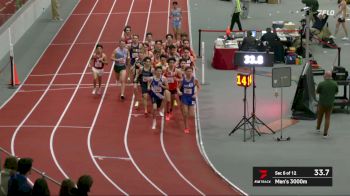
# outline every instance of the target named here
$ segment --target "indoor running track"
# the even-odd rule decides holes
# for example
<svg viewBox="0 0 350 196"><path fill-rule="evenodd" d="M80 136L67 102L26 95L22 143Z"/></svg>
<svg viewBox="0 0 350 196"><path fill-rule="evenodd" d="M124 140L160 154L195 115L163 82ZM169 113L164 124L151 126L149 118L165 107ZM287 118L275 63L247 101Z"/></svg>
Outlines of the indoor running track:
<svg viewBox="0 0 350 196"><path fill-rule="evenodd" d="M192 121L192 132L188 135L183 133L183 125L179 109L175 110L176 115L171 121L165 122L159 117L157 127L158 133L154 134L151 129L151 118L146 118L132 107L136 99L132 94L132 86L128 86L126 92L126 101L119 101L120 89L115 84L111 63L105 68L103 93L99 96L92 96L92 76L87 65L96 43L103 43L105 54L109 57L122 34L123 27L128 24L132 26L133 33L139 34L142 41L146 32L153 32L155 39L163 39L169 31L169 16L170 0L84 0L79 3L39 60L37 64L16 93L0 110L0 146L20 157L30 157L34 159L34 166L44 171L50 176L60 181L65 178L76 180L83 174L90 174L95 179L90 195L149 194L172 195L176 194L195 195L240 194L213 171L201 156L196 140L195 123ZM189 27L188 23L187 0L177 0L184 11L183 29L188 32ZM49 182L51 193L56 195L60 187ZM33 172L29 178L33 181L40 176Z"/></svg>

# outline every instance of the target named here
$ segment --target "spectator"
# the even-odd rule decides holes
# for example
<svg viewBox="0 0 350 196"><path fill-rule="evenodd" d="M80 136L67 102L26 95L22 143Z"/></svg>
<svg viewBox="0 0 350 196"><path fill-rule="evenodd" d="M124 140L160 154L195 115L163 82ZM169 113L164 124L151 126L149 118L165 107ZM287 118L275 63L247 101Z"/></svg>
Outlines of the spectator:
<svg viewBox="0 0 350 196"><path fill-rule="evenodd" d="M73 193L75 189L76 191L75 184L71 179L66 179L62 181L59 193L59 196L72 196L74 195Z"/></svg>
<svg viewBox="0 0 350 196"><path fill-rule="evenodd" d="M242 28L240 20L240 13L242 12L240 0L232 0L232 1L234 4L234 12L233 12L230 26L230 30L232 31L235 23L239 24L238 25L239 30L242 31Z"/></svg>
<svg viewBox="0 0 350 196"><path fill-rule="evenodd" d="M21 158L18 162L18 167L17 172L19 172L12 176L11 176L8 182L8 196L17 196L19 195L24 196L31 195L32 191L32 187L28 182L27 176L29 175L32 167L32 162L34 161L30 158Z"/></svg>
<svg viewBox="0 0 350 196"><path fill-rule="evenodd" d="M306 5L305 6L312 8L310 10L309 17L310 15L310 19L313 23L314 22L314 18L313 15L317 13L319 8L319 5L318 0L302 0L302 3Z"/></svg>
<svg viewBox="0 0 350 196"><path fill-rule="evenodd" d="M52 20L57 21L62 21L62 17L61 19L58 9L59 5L58 0L51 0L51 4L52 16Z"/></svg>
<svg viewBox="0 0 350 196"><path fill-rule="evenodd" d="M317 125L316 130L320 130L321 123L322 123L323 116L325 116L325 121L323 137L326 138L328 137L328 131L330 124L330 118L334 101L335 100L335 96L338 92L338 87L337 83L333 80L332 79L332 72L330 71L326 71L324 75L324 81L318 84L316 92L319 94L318 108L317 119Z"/></svg>
<svg viewBox="0 0 350 196"><path fill-rule="evenodd" d="M91 187L93 183L93 180L91 176L87 175L82 175L84 176L81 176L78 180L77 186L76 193L77 196L87 196L90 191Z"/></svg>
<svg viewBox="0 0 350 196"><path fill-rule="evenodd" d="M50 196L50 193L47 182L45 179L46 178L39 178L35 181L32 192L32 196Z"/></svg>
<svg viewBox="0 0 350 196"><path fill-rule="evenodd" d="M320 13L316 15L315 13L314 18L314 22L311 29L310 28L311 33L315 35L319 35L320 34L324 27L327 22L328 16L327 14L323 14Z"/></svg>
<svg viewBox="0 0 350 196"><path fill-rule="evenodd" d="M8 157L7 157L4 164L4 169L5 170L1 171L1 182L0 191L0 195L3 196L7 195L8 189L8 182L11 176L14 175L15 175L17 168L18 163L17 162L17 158L12 156Z"/></svg>
<svg viewBox="0 0 350 196"><path fill-rule="evenodd" d="M240 47L240 50L245 51L253 51L257 50L257 41L252 35L252 31L247 31L247 37L244 38L242 43Z"/></svg>
<svg viewBox="0 0 350 196"><path fill-rule="evenodd" d="M276 33L272 32L272 29L270 28L266 28L266 32L261 38L261 42L265 42L265 41L269 43L270 45L274 43L275 41L279 41L280 39L277 35Z"/></svg>

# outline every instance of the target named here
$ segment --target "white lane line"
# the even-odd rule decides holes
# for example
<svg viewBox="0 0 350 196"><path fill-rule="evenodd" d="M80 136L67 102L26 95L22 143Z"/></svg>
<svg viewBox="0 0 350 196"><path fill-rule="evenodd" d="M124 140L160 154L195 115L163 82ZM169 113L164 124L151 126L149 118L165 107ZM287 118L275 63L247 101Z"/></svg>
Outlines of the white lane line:
<svg viewBox="0 0 350 196"><path fill-rule="evenodd" d="M42 53L36 61L34 65L28 73L24 79L24 80L12 95L0 106L0 110L14 97L21 88L28 78L33 71L36 66L37 66L39 61L46 52L49 47L50 47L57 36L61 30L68 20L69 19L65 20L51 40ZM79 3L76 3L74 7L71 11L68 16L70 16L74 11L75 10Z"/></svg>
<svg viewBox="0 0 350 196"><path fill-rule="evenodd" d="M45 92L44 92L36 103L25 117L21 122L14 132L11 139L11 152L14 156L15 154L15 140L18 133L20 129L38 106L41 102L47 93L49 88L50 88L50 84L53 84L54 79L55 81L56 76L54 76L51 80L51 81ZM73 47L73 45L71 45L67 52L65 56L62 60L56 72L56 74L59 73L59 72L68 56L68 55L71 51ZM77 40L79 36L86 24L90 16L90 14L85 20L79 31L76 36L73 42L73 43ZM97 4L97 2L96 2L90 13L92 13L92 11ZM41 59L41 58L44 53L43 53L36 63L38 63L39 59ZM30 73L33 71L34 65L32 69L30 72ZM7 102L7 101L2 105L3 107ZM63 26L59 29L61 30L64 25L61 25ZM69 176L63 175L67 178ZM54 36L56 37L58 33ZM53 40L52 38L51 42L51 44ZM44 50L46 51L48 47ZM25 80L29 77L27 75L27 77ZM71 13L72 13L74 9L73 9ZM76 5L77 6L79 3ZM18 88L19 89L21 86Z"/></svg>
<svg viewBox="0 0 350 196"><path fill-rule="evenodd" d="M67 42L63 43L54 43L50 45L57 46L71 45L73 43ZM90 42L76 42L75 45L93 45L96 43ZM120 42L118 41L107 41L109 42L103 41L105 42L98 42L103 45L110 44L117 44Z"/></svg>
<svg viewBox="0 0 350 196"><path fill-rule="evenodd" d="M70 90L74 90L75 88L76 87L71 87L65 88L59 87L61 88L53 88L48 91L52 91L50 92L55 91L59 91ZM34 90L20 90L19 93L33 93L45 91L44 89L38 89ZM87 85L89 86L81 86L77 88L81 89L91 89L92 85ZM121 85L119 84L115 84L111 84L107 86L110 87L116 87ZM128 84L125 86L133 86L132 84ZM104 87L106 85L100 85Z"/></svg>
<svg viewBox="0 0 350 196"><path fill-rule="evenodd" d="M194 189L201 195L205 195L203 192L188 180L176 166L172 160L171 159L166 149L164 142L164 136L165 122L165 118L164 116L160 119L162 119L161 124L161 130L160 139L162 150L164 154L165 155L167 160L172 167L181 178ZM167 29L169 32L169 17L166 18L168 18L167 23ZM170 0L169 1L168 9L169 13L168 16L170 13Z"/></svg>
<svg viewBox="0 0 350 196"><path fill-rule="evenodd" d="M146 14L150 13L155 14L164 14L169 12L167 11L154 11L150 12L144 11L134 11L136 12L132 12L132 14ZM112 15L119 15L128 14L128 12L116 12L112 13ZM99 12L101 13L93 13L93 15L105 15L109 13ZM88 15L85 13L77 13L75 14L71 14L74 15ZM187 10L183 10L182 12L188 12Z"/></svg>
<svg viewBox="0 0 350 196"><path fill-rule="evenodd" d="M171 1L172 0L168 0L168 6L167 15L168 13L167 20L167 34L169 34L169 27L170 29L169 25L170 15L170 11L171 7L170 9Z"/></svg>
<svg viewBox="0 0 350 196"><path fill-rule="evenodd" d="M91 128L89 131L87 141L88 148L90 156L95 165L100 171L108 180L110 183L115 184L107 175L102 169L94 157L94 155L92 151L91 143L91 139L92 133L94 129L96 122L100 114L100 113L105 96L108 88L105 88L100 102L96 113L92 123ZM130 14L134 4L134 0L132 0L132 2L124 25L125 27L128 23L130 16ZM108 84L109 83L111 79L114 63L113 61L113 66L112 64L111 69L110 74L106 83ZM122 190L123 194L128 195L125 191L123 191ZM124 32L125 31L123 31L122 36Z"/></svg>
<svg viewBox="0 0 350 196"><path fill-rule="evenodd" d="M204 145L202 138L202 134L200 121L199 108L199 96L196 96L196 101L195 110L196 108L195 117L196 135L197 141L197 145L204 159L208 164L214 171L217 174L225 181L241 193L247 196L248 194L241 189L230 181L216 169L216 168L212 163L209 158L205 150ZM187 0L188 18L189 28L189 32L191 48L193 48L193 41L192 32L191 15L190 0Z"/></svg>
<svg viewBox="0 0 350 196"><path fill-rule="evenodd" d="M172 167L184 181L188 184L194 189L201 195L205 195L202 191L190 182L181 172L176 166L171 159L166 149L164 142L164 127L165 121L163 116L162 118L161 125L161 129L160 140L163 152L165 155L168 161Z"/></svg>
<svg viewBox="0 0 350 196"><path fill-rule="evenodd" d="M100 156L97 155L93 156L93 157L100 160L109 159L114 159L119 160L130 161L130 158L126 157L122 157L108 156Z"/></svg>
<svg viewBox="0 0 350 196"><path fill-rule="evenodd" d="M60 117L53 130L51 134L50 141L50 149L52 156L55 161L55 163L59 168L60 166L58 162L57 162L54 150L53 143L55 135L56 132L63 119L74 99L77 93L79 88L78 88L83 80L84 76L84 74L80 77L78 84L78 85L75 90L65 108ZM116 4L117 0L114 0L109 12L109 13L106 19L98 37L96 41L96 45L101 38L103 33L104 32L111 15L111 13ZM105 175L104 175L103 171L100 170L100 173L117 189L124 194L128 194L125 191L112 181ZM94 51L94 47L91 52L89 57L92 56L92 55ZM88 66L85 66L84 73L86 72L88 68ZM91 58L88 58L88 62L86 62L86 65L89 63L90 59ZM62 168L61 170L64 172ZM110 74L112 71L111 69ZM107 85L109 82L108 80Z"/></svg>
<svg viewBox="0 0 350 196"><path fill-rule="evenodd" d="M131 119L133 106L135 98L135 94L133 94L131 103L130 107L129 112L127 123L125 130L124 141L125 148L127 152L128 156L129 156L131 161L139 173L154 187L162 194L164 195L168 195L163 191L152 181L144 174L135 161L132 156L129 149L128 144L128 140L127 142L128 135Z"/></svg>
<svg viewBox="0 0 350 196"><path fill-rule="evenodd" d="M154 182L145 175L133 158L133 157L129 149L128 142L128 136L131 119L132 115L132 111L135 99L135 93L134 95L133 93L132 98L129 111L127 123L125 130L124 139L124 145L127 153L132 163L139 173L156 189L162 194L165 195L167 195L164 191L159 188ZM148 22L147 25L145 27L145 33L148 27ZM143 38L143 43L145 40L145 35ZM133 0L133 4L134 2L134 0ZM151 6L151 5L152 4L148 5ZM150 9L149 10L150 12Z"/></svg>
<svg viewBox="0 0 350 196"><path fill-rule="evenodd" d="M62 76L66 76L75 75L90 74L88 73L60 73L55 75ZM56 74L33 74L29 76L32 77L44 77L49 76L53 76Z"/></svg>
<svg viewBox="0 0 350 196"><path fill-rule="evenodd" d="M22 128L53 128L56 126L50 125L23 125ZM57 128L63 128L80 129L89 129L92 127L82 126L60 126ZM19 126L20 125L0 125L0 128L15 128Z"/></svg>
<svg viewBox="0 0 350 196"><path fill-rule="evenodd" d="M153 0L150 0L150 4L147 14L148 12L147 17L146 24L144 33L143 38L143 43L145 41L146 35L148 30L149 20L151 12L152 4Z"/></svg>

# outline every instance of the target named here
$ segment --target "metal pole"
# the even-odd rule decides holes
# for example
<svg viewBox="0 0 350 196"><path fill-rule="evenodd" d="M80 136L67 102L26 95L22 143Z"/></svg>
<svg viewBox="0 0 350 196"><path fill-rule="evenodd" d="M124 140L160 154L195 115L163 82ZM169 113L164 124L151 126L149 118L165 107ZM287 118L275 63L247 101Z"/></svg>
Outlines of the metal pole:
<svg viewBox="0 0 350 196"><path fill-rule="evenodd" d="M15 86L14 75L14 54L13 49L12 38L12 34L11 36L12 32L10 27L9 30L9 40L10 52L9 50L10 54L10 58L11 74L11 84L9 85L12 85L13 88Z"/></svg>
<svg viewBox="0 0 350 196"><path fill-rule="evenodd" d="M247 105L246 100L246 96L247 88L248 87L244 86L244 101L243 99L244 105L244 123L243 121L244 125L243 124L244 128L244 142L246 142L246 121L247 123L246 115Z"/></svg>
<svg viewBox="0 0 350 196"><path fill-rule="evenodd" d="M201 54L201 35L202 31L200 28L198 31L199 35L198 42L198 55L202 55ZM200 57L202 56L198 56Z"/></svg>
<svg viewBox="0 0 350 196"><path fill-rule="evenodd" d="M305 28L306 32L304 33L306 33L306 37L305 44L306 44L305 49L306 51L305 56L306 54L305 58L305 62L308 63L309 63L310 49L309 43L310 33L310 12L308 9L306 12L305 20L306 18L306 23Z"/></svg>
<svg viewBox="0 0 350 196"><path fill-rule="evenodd" d="M341 53L341 49L342 48L338 47L338 66L340 66L340 64L341 56L340 58Z"/></svg>
<svg viewBox="0 0 350 196"><path fill-rule="evenodd" d="M283 89L281 86L281 102L280 106L281 104L280 113L281 111L280 116L281 114L280 123L281 123L280 126L281 136L281 140L283 137L283 133L282 128L283 130L282 122L283 124L282 120L283 112L283 103L282 105L283 99Z"/></svg>
<svg viewBox="0 0 350 196"><path fill-rule="evenodd" d="M255 81L255 66L253 66L253 96L252 94L253 98L253 104L252 109L253 107L252 111L253 109L252 113L253 111L252 118L252 130L253 138L253 142L255 142L255 130L256 132L255 123L256 118L255 113L255 106L256 102L255 97L255 90L256 86Z"/></svg>
<svg viewBox="0 0 350 196"><path fill-rule="evenodd" d="M205 59L206 61L205 56L205 42L202 42L201 46L202 48L202 56L201 54L202 58L202 62L201 60L202 64L201 62L202 70L202 84L205 84Z"/></svg>

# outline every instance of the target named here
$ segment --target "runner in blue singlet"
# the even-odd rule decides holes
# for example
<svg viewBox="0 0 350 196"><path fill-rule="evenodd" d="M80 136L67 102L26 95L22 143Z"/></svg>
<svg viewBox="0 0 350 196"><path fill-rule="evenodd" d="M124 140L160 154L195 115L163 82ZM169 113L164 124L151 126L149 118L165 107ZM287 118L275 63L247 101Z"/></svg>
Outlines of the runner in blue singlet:
<svg viewBox="0 0 350 196"><path fill-rule="evenodd" d="M172 23L174 35L176 40L177 40L179 35L180 35L181 31L182 13L181 8L178 7L178 3L179 2L175 1L172 3L173 7L171 10L169 18L172 19Z"/></svg>
<svg viewBox="0 0 350 196"><path fill-rule="evenodd" d="M156 129L156 113L158 108L161 108L159 112L161 116L164 116L165 101L170 101L169 98L170 98L170 94L168 90L168 84L166 79L162 74L162 69L160 66L155 68L155 74L152 79L148 82L148 89L150 92L150 94L153 106L153 118L152 129Z"/></svg>
<svg viewBox="0 0 350 196"><path fill-rule="evenodd" d="M189 67L185 67L185 74L182 81L179 83L178 88L178 93L180 97L180 99L182 103L182 110L185 127L184 132L188 134L190 131L188 124L188 117L194 115L194 110L195 100L197 96L198 90L200 87L198 80L194 78L193 73L193 68Z"/></svg>
<svg viewBox="0 0 350 196"><path fill-rule="evenodd" d="M126 47L126 43L125 41L121 39L119 42L119 47L116 48L113 52L111 56L111 60L114 61L114 68L116 80L116 84L118 84L118 80L121 84L121 92L120 96L121 100L124 100L125 98L124 94L125 90L126 80L126 68L127 62L129 59L129 52L127 48Z"/></svg>

